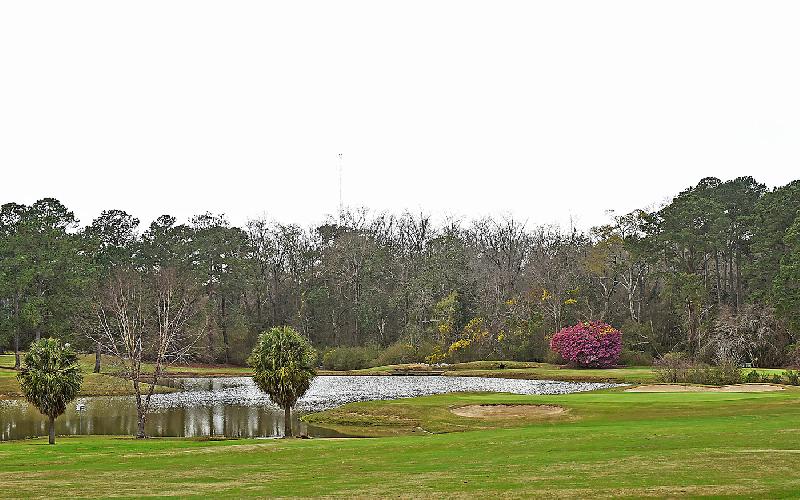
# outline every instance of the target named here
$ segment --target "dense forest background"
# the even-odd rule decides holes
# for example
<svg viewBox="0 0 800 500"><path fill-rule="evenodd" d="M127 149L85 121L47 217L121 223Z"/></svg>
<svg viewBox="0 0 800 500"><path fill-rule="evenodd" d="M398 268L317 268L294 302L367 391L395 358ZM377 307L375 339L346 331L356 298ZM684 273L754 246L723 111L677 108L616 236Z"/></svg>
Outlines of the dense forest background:
<svg viewBox="0 0 800 500"><path fill-rule="evenodd" d="M169 269L180 277L196 308L189 327L199 335L191 355L196 361L243 364L259 333L274 325L290 324L309 338L321 354L349 353L343 363L370 364L417 361L455 361L475 359L553 360L546 339L562 327L583 320L604 320L623 331L625 359L636 364L675 350L711 362L726 358L761 366L796 363L794 345L800 335L800 181L770 190L749 176L727 181L707 177L656 210L637 210L587 232L529 225L511 218L433 224L429 216L374 214L366 210L346 210L317 227L305 228L264 219L251 220L244 228L231 226L224 216L205 213L182 224L166 214L142 230L136 217L119 210L107 210L83 228L72 212L55 199L47 198L30 205L5 203L0 213L0 348L23 350L35 337L59 336L90 352L104 293L114 275Z"/></svg>

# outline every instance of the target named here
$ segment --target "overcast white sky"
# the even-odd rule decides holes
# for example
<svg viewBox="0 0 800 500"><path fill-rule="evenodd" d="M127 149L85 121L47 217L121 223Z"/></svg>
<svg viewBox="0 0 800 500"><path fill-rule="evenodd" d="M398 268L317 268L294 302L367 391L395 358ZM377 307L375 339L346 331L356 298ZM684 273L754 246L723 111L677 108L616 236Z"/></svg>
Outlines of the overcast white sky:
<svg viewBox="0 0 800 500"><path fill-rule="evenodd" d="M313 223L338 208L337 153L344 154L344 198L347 205L397 212L407 210L466 216L513 214L534 223L566 223L572 215L584 228L607 220L606 209L622 213L666 199L705 176L753 175L772 187L800 177L800 2L664 1L437 2L164 1L0 1L0 202L32 202L47 195L59 198L87 224L103 209L121 208L141 218L144 224L165 212L183 218L206 211L226 213L235 224L265 213L284 222Z"/></svg>

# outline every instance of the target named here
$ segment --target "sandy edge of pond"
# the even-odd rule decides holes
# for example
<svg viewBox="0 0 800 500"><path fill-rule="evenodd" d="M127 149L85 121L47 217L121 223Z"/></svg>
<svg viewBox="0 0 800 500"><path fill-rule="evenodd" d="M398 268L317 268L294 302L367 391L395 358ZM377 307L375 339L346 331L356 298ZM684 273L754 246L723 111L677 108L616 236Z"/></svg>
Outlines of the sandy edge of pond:
<svg viewBox="0 0 800 500"><path fill-rule="evenodd" d="M558 406L525 404L516 405L498 404L487 404L483 405L470 405L451 408L450 411L456 415L464 417L476 418L499 419L523 418L538 417L547 417L556 416L565 413L566 409Z"/></svg>
<svg viewBox="0 0 800 500"><path fill-rule="evenodd" d="M733 392L750 393L780 391L785 390L783 386L768 384L747 384L727 385L718 387L695 385L665 384L654 384L650 385L643 385L627 389L625 392L647 392L651 393L662 392Z"/></svg>

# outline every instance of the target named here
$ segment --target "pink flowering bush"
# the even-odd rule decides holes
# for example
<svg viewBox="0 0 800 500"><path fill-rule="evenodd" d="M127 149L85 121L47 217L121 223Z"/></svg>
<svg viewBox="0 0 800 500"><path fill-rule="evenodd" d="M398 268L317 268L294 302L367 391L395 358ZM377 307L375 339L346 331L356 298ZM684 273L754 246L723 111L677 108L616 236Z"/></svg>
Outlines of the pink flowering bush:
<svg viewBox="0 0 800 500"><path fill-rule="evenodd" d="M566 327L554 334L550 342L551 349L557 353L568 362L580 367L586 367L599 368L613 366L619 361L622 345L620 331L605 323L598 321L581 322L573 326Z"/></svg>

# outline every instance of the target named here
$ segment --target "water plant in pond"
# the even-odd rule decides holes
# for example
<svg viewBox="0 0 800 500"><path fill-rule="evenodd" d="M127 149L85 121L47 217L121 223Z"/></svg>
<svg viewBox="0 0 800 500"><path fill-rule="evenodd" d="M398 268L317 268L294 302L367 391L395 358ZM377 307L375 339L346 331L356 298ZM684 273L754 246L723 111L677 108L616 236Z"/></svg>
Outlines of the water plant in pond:
<svg viewBox="0 0 800 500"><path fill-rule="evenodd" d="M254 370L253 380L258 387L269 396L272 401L284 410L284 437L292 437L291 409L309 388L316 373L314 369L315 352L308 341L290 326L274 327L261 335L248 361Z"/></svg>
<svg viewBox="0 0 800 500"><path fill-rule="evenodd" d="M563 328L553 336L550 342L550 348L569 362L580 367L604 368L615 365L619 359L621 351L621 332L606 323L597 321L580 322L575 325Z"/></svg>
<svg viewBox="0 0 800 500"><path fill-rule="evenodd" d="M79 393L82 380L82 375L78 362L77 355L68 343L64 345L59 339L49 338L32 343L24 358L24 365L18 376L21 388L27 400L38 409L41 413L49 418L49 444L55 444L55 419L66 411L66 405L75 399Z"/></svg>

